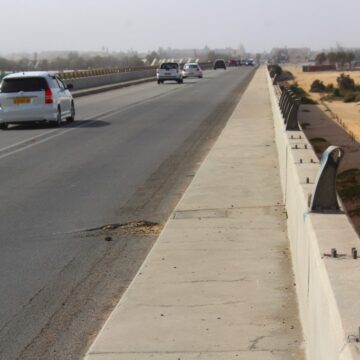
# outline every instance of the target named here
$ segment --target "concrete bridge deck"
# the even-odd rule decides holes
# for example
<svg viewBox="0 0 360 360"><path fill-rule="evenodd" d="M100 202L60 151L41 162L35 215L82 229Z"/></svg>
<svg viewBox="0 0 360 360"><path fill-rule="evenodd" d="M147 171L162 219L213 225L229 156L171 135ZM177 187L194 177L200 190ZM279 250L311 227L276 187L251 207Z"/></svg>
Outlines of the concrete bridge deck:
<svg viewBox="0 0 360 360"><path fill-rule="evenodd" d="M260 67L215 145L202 165L140 270L107 322L86 356L87 360L143 360L147 359L166 360L208 359L215 360L241 359L245 360L290 359L304 359L302 331L299 321L294 279L287 236L285 211L282 202L276 146L274 140L273 120L268 91L265 69Z"/></svg>

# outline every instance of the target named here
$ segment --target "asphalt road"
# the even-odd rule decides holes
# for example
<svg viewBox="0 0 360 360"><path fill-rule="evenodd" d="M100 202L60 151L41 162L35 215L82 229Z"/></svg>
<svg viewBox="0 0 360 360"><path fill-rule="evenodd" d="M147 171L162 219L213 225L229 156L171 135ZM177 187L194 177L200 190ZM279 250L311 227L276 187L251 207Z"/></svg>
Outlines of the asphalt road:
<svg viewBox="0 0 360 360"><path fill-rule="evenodd" d="M55 359L76 359L82 355L129 283L156 239L155 234L137 234L121 231L88 230L112 224L143 220L164 223L235 106L252 73L250 68L237 68L224 71L207 71L203 80L186 80L183 85L168 82L163 85L149 83L76 99L77 121L59 129L43 126L13 126L9 130L0 132L0 275L0 359L32 358ZM110 234L112 241L103 241Z"/></svg>

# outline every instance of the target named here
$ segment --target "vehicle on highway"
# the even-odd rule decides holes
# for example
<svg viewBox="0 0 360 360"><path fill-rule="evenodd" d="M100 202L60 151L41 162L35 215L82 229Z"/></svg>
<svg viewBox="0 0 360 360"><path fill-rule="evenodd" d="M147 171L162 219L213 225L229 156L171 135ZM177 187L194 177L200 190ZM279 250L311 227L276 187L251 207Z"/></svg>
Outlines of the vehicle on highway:
<svg viewBox="0 0 360 360"><path fill-rule="evenodd" d="M255 65L255 61L252 59L246 59L245 61L245 65L248 66L254 66Z"/></svg>
<svg viewBox="0 0 360 360"><path fill-rule="evenodd" d="M156 71L157 81L159 85L165 81L171 80L176 81L180 84L181 83L183 83L183 75L179 64L175 62L165 62L167 63L162 63L158 69Z"/></svg>
<svg viewBox="0 0 360 360"><path fill-rule="evenodd" d="M214 62L214 70L217 70L215 69L221 68L226 70L226 67L225 60L221 59L216 59Z"/></svg>
<svg viewBox="0 0 360 360"><path fill-rule="evenodd" d="M238 60L232 59L230 59L228 63L229 68L230 67L234 67L239 66L239 64Z"/></svg>
<svg viewBox="0 0 360 360"><path fill-rule="evenodd" d="M203 77L203 72L199 64L197 63L185 63L182 71L183 77L184 78L194 77L201 78Z"/></svg>
<svg viewBox="0 0 360 360"><path fill-rule="evenodd" d="M75 121L75 107L73 98L69 90L74 87L70 84L66 86L56 75L45 72L22 72L8 75L3 78L0 85L0 129L7 129L9 124L16 124L32 122L49 122L55 126L60 126L63 118L70 122Z"/></svg>

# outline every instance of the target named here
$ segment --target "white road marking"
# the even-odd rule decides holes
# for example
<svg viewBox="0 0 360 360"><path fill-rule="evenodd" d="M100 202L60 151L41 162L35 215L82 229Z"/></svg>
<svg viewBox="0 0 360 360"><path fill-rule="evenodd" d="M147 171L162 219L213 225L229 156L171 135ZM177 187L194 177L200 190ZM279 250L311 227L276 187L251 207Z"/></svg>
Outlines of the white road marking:
<svg viewBox="0 0 360 360"><path fill-rule="evenodd" d="M14 147L16 147L24 143L32 141L38 138L59 130L60 129L53 129L35 136L25 139L21 141L5 147L4 148L0 148L0 153L5 151Z"/></svg>
<svg viewBox="0 0 360 360"><path fill-rule="evenodd" d="M0 160L6 157L17 153L23 151L32 147L43 143L54 138L67 133L81 127L92 123L100 119L102 115L108 116L111 114L101 112L101 113L90 117L84 120L84 123L80 123L80 124L74 127L65 130L57 129L51 130L35 136L21 141L1 149L0 148L0 153L12 148L19 146L25 143L31 142L31 143L27 145L13 151L7 152L0 156ZM41 140L33 142L35 140L43 136L46 136L45 138ZM45 135L56 132L56 134L49 136Z"/></svg>
<svg viewBox="0 0 360 360"><path fill-rule="evenodd" d="M92 120L90 121L85 122L87 123L81 124L73 128L68 129L63 131L59 131L58 133L41 140L35 142L28 145L2 155L0 155L0 159L2 159L9 156L25 150L37 145L41 144L54 138L69 132L85 125L93 122L97 120ZM30 140L26 141L27 142Z"/></svg>
<svg viewBox="0 0 360 360"><path fill-rule="evenodd" d="M13 144L0 149L0 153L27 143L32 142L29 144L4 154L0 155L0 159L2 159L17 153L28 149L32 147L46 142L52 139L65 134L69 132L77 129L81 127L92 123L98 120L102 120L121 113L127 111L128 109L138 105L150 102L156 98L163 97L167 95L171 92L181 89L181 87L175 87L175 88L160 94L158 94L147 99L130 104L121 109L117 111L113 110L101 113L90 117L84 120L84 122L76 126L66 130L56 129L51 130ZM37 141L35 140L45 136L47 137L41 140ZM46 136L47 135L51 134L55 132L53 136Z"/></svg>

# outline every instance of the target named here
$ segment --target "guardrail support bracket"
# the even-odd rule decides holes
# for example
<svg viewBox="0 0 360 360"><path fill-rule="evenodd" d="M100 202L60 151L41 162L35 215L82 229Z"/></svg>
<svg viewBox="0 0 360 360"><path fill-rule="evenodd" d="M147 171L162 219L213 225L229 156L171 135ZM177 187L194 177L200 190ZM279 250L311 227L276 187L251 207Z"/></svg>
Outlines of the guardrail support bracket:
<svg viewBox="0 0 360 360"><path fill-rule="evenodd" d="M315 185L310 204L310 211L316 212L327 211L338 211L340 208L337 197L336 186L336 177L339 166L344 154L344 150L337 146L329 146L323 154L321 159L319 171L316 178Z"/></svg>

